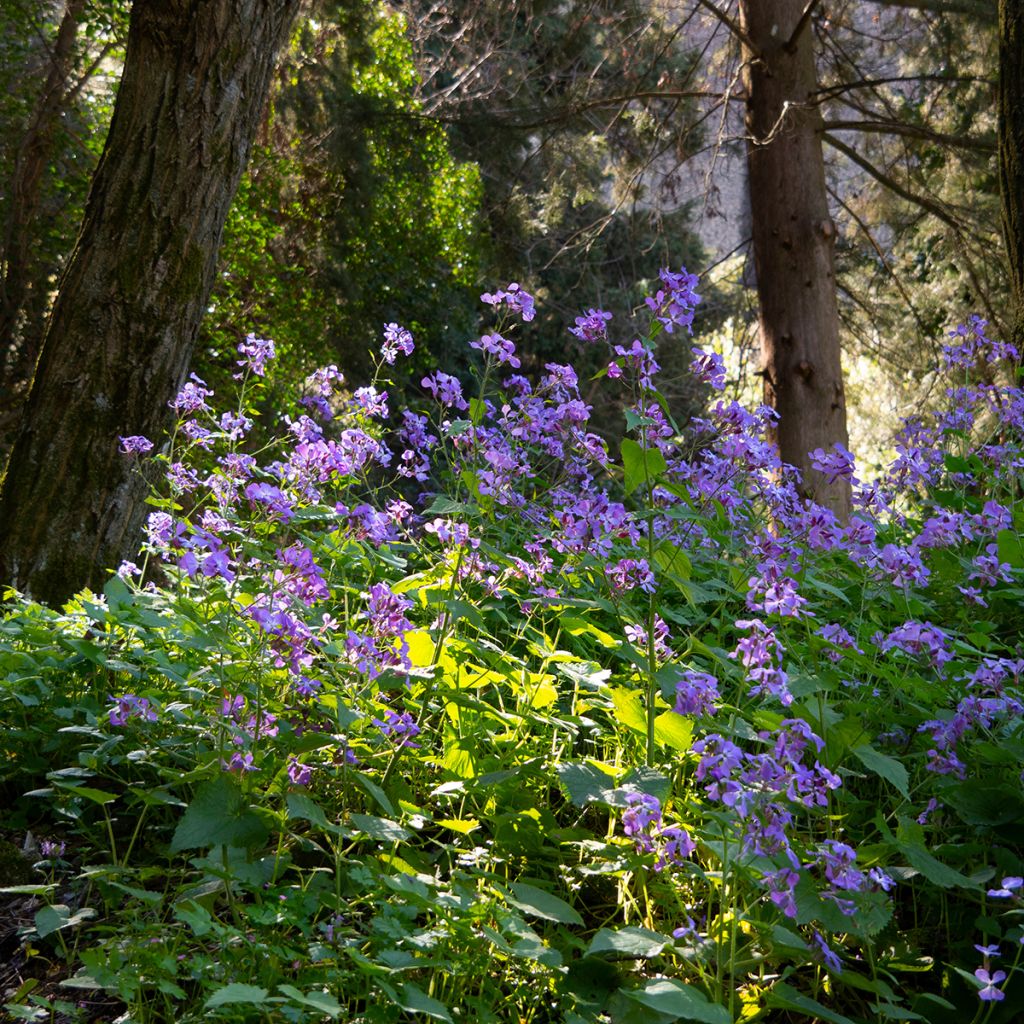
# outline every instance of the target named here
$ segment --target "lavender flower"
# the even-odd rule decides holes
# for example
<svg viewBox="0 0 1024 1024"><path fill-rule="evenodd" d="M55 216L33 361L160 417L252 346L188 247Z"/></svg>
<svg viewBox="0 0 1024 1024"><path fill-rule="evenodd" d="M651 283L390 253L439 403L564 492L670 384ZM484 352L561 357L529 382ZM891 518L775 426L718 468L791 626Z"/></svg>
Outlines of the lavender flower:
<svg viewBox="0 0 1024 1024"><path fill-rule="evenodd" d="M388 365L394 365L399 353L408 356L414 351L414 342L410 331L393 322L385 325L384 330L384 342L381 348L381 356Z"/></svg>
<svg viewBox="0 0 1024 1024"><path fill-rule="evenodd" d="M154 447L153 443L143 436L139 435L119 437L121 444L120 451L127 455L144 455L151 451Z"/></svg>

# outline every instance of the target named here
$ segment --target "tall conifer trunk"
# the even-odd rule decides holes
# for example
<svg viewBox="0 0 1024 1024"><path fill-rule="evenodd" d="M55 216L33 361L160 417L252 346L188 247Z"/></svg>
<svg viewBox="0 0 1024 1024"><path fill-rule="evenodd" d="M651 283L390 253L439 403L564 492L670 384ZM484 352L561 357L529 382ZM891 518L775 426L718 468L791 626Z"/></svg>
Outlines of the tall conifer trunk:
<svg viewBox="0 0 1024 1024"><path fill-rule="evenodd" d="M999 0L999 84L998 155L1002 213L1002 226L1007 252L1012 301L1012 341L1024 352L1024 0Z"/></svg>
<svg viewBox="0 0 1024 1024"><path fill-rule="evenodd" d="M142 434L157 440L168 419L168 402L183 382L214 277L224 221L246 163L277 56L300 0L134 0L124 71L104 152L92 183L81 233L60 285L26 408L0 490L0 578L39 599L56 603L83 586L101 587L109 572L138 545L146 487L118 450L118 435Z"/></svg>
<svg viewBox="0 0 1024 1024"><path fill-rule="evenodd" d="M753 247L759 304L765 402L780 415L775 437L783 460L801 470L804 493L830 508L845 522L850 512L850 488L844 480L830 484L809 466L808 451L848 443L833 252L836 231L828 208L818 108L810 105L816 86L813 34L809 20L800 21L808 0L740 0L741 24L755 52L746 48L748 163Z"/></svg>

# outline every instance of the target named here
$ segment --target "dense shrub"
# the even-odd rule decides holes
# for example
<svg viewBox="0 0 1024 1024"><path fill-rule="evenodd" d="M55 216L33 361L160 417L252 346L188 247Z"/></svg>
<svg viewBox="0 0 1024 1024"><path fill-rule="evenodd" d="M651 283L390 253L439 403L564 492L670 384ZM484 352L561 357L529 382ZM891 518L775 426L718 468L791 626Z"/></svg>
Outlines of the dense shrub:
<svg viewBox="0 0 1024 1024"><path fill-rule="evenodd" d="M533 300L514 285L485 297L497 327L473 343L481 366L474 392L441 371L423 378L423 408L389 410L385 374L413 345L403 328L388 324L374 384L347 392L335 367L314 373L275 445L252 452L245 439L274 346L251 335L240 348L240 397L232 410L214 412L211 390L193 378L174 402L179 424L165 447L125 437L125 457L164 471L140 558L59 613L11 595L0 629L3 791L10 801L9 828L42 837L37 884L5 891L39 896L30 947L37 961L67 961L64 1001L21 990L7 1006L16 1019L46 1019L52 1005L69 1014L89 989L118 998L118 1020L580 1021L927 1020L1005 1019L1019 991L1024 823L1020 617L1023 394L1004 374L1017 353L986 338L978 319L955 332L946 351L950 413L908 420L887 475L862 483L846 450L814 453L820 472L851 479L856 509L849 525L798 498L793 474L763 437L772 412L714 400L706 417L679 428L655 388L655 342L685 346L697 300L692 276L663 271L644 339L611 350L606 386L624 389L629 433L616 459L592 432L572 366L551 364L535 382L520 376L511 334L533 318ZM609 314L590 309L570 331L580 345L603 345ZM691 369L713 392L723 386L721 361L694 348Z"/></svg>

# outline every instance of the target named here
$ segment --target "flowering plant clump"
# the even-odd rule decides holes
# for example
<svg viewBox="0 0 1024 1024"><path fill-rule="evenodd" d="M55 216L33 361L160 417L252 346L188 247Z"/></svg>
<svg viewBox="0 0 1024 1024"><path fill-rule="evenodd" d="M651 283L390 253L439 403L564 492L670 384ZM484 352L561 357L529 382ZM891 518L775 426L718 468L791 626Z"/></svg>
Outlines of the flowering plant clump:
<svg viewBox="0 0 1024 1024"><path fill-rule="evenodd" d="M1022 637L1024 394L993 361L1018 359L1013 347L990 342L979 319L954 332L945 353L951 410L907 421L888 472L868 482L843 446L811 453L815 470L853 489L850 522L800 498L799 480L765 438L774 414L728 400L722 360L694 347L691 368L708 389L705 415L680 425L657 389L656 344L680 344L692 332L699 298L693 274L663 270L630 346L608 342L609 312L588 308L567 333L608 353L602 386L620 392L628 431L615 451L589 427L592 412L572 365L551 362L528 376L514 339L536 315L535 299L516 283L481 297L492 323L468 347L479 367L474 383L434 369L406 407L385 374L415 346L405 327L386 324L374 380L351 389L336 366L312 373L298 409L280 410L276 442L252 442L258 397L275 358L273 342L249 335L238 348L239 395L229 408L194 374L171 404L178 418L169 442L113 437L127 458L163 468L139 555L119 568L101 595L84 593L58 613L11 595L0 627L5 791L33 795L13 810L10 824L54 836L37 885L33 946L64 962L70 987L108 993L124 1020L527 1021L968 1020L1020 992L1024 882L1024 648ZM22 989L11 1004L21 1020L55 1005Z"/></svg>

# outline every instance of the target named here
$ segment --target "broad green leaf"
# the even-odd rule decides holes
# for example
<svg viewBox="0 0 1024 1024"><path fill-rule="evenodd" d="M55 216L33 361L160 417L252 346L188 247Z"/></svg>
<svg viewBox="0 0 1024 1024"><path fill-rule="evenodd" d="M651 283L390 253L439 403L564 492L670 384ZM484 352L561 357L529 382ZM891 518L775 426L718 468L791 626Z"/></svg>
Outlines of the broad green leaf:
<svg viewBox="0 0 1024 1024"><path fill-rule="evenodd" d="M658 742L680 752L688 751L692 745L693 731L693 720L668 710L655 719L655 737Z"/></svg>
<svg viewBox="0 0 1024 1024"><path fill-rule="evenodd" d="M1014 568L1024 568L1024 540L1014 529L1000 530L997 536L997 549L1000 562L1006 562Z"/></svg>
<svg viewBox="0 0 1024 1024"><path fill-rule="evenodd" d="M396 842L409 838L411 833L400 825L392 820L369 815L357 814L350 814L350 821L353 827L371 838L381 841Z"/></svg>
<svg viewBox="0 0 1024 1024"><path fill-rule="evenodd" d="M667 462L659 450L650 448L645 449L634 440L626 438L621 443L621 450L626 494L630 494L643 484L656 478L667 470Z"/></svg>
<svg viewBox="0 0 1024 1024"><path fill-rule="evenodd" d="M897 847L906 858L910 865L929 881L942 888L960 887L970 889L977 889L976 883L959 872L938 860L922 846L904 842L897 842Z"/></svg>
<svg viewBox="0 0 1024 1024"><path fill-rule="evenodd" d="M322 809L310 798L306 795L301 793L289 793L286 800L289 816L291 818L307 821L325 830L337 830L328 821Z"/></svg>
<svg viewBox="0 0 1024 1024"><path fill-rule="evenodd" d="M171 852L225 845L247 848L258 846L266 840L268 831L262 819L250 809L235 779L227 773L223 773L198 787L174 833L171 844Z"/></svg>
<svg viewBox="0 0 1024 1024"><path fill-rule="evenodd" d="M611 803L614 799L614 778L605 771L591 764L561 763L556 768L559 780L567 788L571 802L577 806L583 806L590 802Z"/></svg>
<svg viewBox="0 0 1024 1024"><path fill-rule="evenodd" d="M445 1006L425 993L416 985L409 983L400 986L397 1004L408 1013L420 1013L452 1024L452 1019L449 1012Z"/></svg>
<svg viewBox="0 0 1024 1024"><path fill-rule="evenodd" d="M189 899L175 904L173 908L173 914L174 918L188 925L196 937L201 937L210 932L213 926L213 919L210 913L204 907L193 900Z"/></svg>
<svg viewBox="0 0 1024 1024"><path fill-rule="evenodd" d="M872 772L892 784L905 799L909 799L909 778L907 770L901 762L892 757L882 753L869 745L864 744L852 748L852 752L862 764Z"/></svg>
<svg viewBox="0 0 1024 1024"><path fill-rule="evenodd" d="M290 985L279 985L277 990L293 1001L326 1014L332 1019L336 1019L342 1012L342 1008L335 997L331 993L320 991L313 991L305 993Z"/></svg>
<svg viewBox="0 0 1024 1024"><path fill-rule="evenodd" d="M544 919L566 924L582 925L583 921L578 912L562 899L546 891L531 885L517 882L512 884L511 888L514 894L507 896L508 902L524 912Z"/></svg>
<svg viewBox="0 0 1024 1024"><path fill-rule="evenodd" d="M851 1019L839 1013L833 1011L810 997L806 996L784 983L779 982L774 986L767 995L766 1003L769 1007L781 1009L799 1011L812 1018L816 1017L834 1024L855 1024Z"/></svg>
<svg viewBox="0 0 1024 1024"><path fill-rule="evenodd" d="M616 930L601 928L593 940L586 955L607 954L628 958L649 958L659 955L672 940L667 936L639 927L626 927Z"/></svg>
<svg viewBox="0 0 1024 1024"><path fill-rule="evenodd" d="M35 923L37 934L42 938L68 927L72 927L96 916L95 911L91 908L82 908L73 913L67 905L58 904L44 907L35 914Z"/></svg>
<svg viewBox="0 0 1024 1024"><path fill-rule="evenodd" d="M710 1002L704 994L694 987L675 980L665 978L646 981L641 988L620 990L627 997L657 1012L672 1016L678 1020L703 1022L701 1024L732 1024L731 1014L724 1006Z"/></svg>
<svg viewBox="0 0 1024 1024"><path fill-rule="evenodd" d="M209 1009L224 1005L240 1003L253 1004L261 1004L265 1002L269 993L267 989L252 985L241 983L231 983L217 990L205 1001L204 1008Z"/></svg>
<svg viewBox="0 0 1024 1024"><path fill-rule="evenodd" d="M645 734L647 729L646 716L640 698L639 692L619 688L611 689L611 696L616 714L616 721L635 731Z"/></svg>

